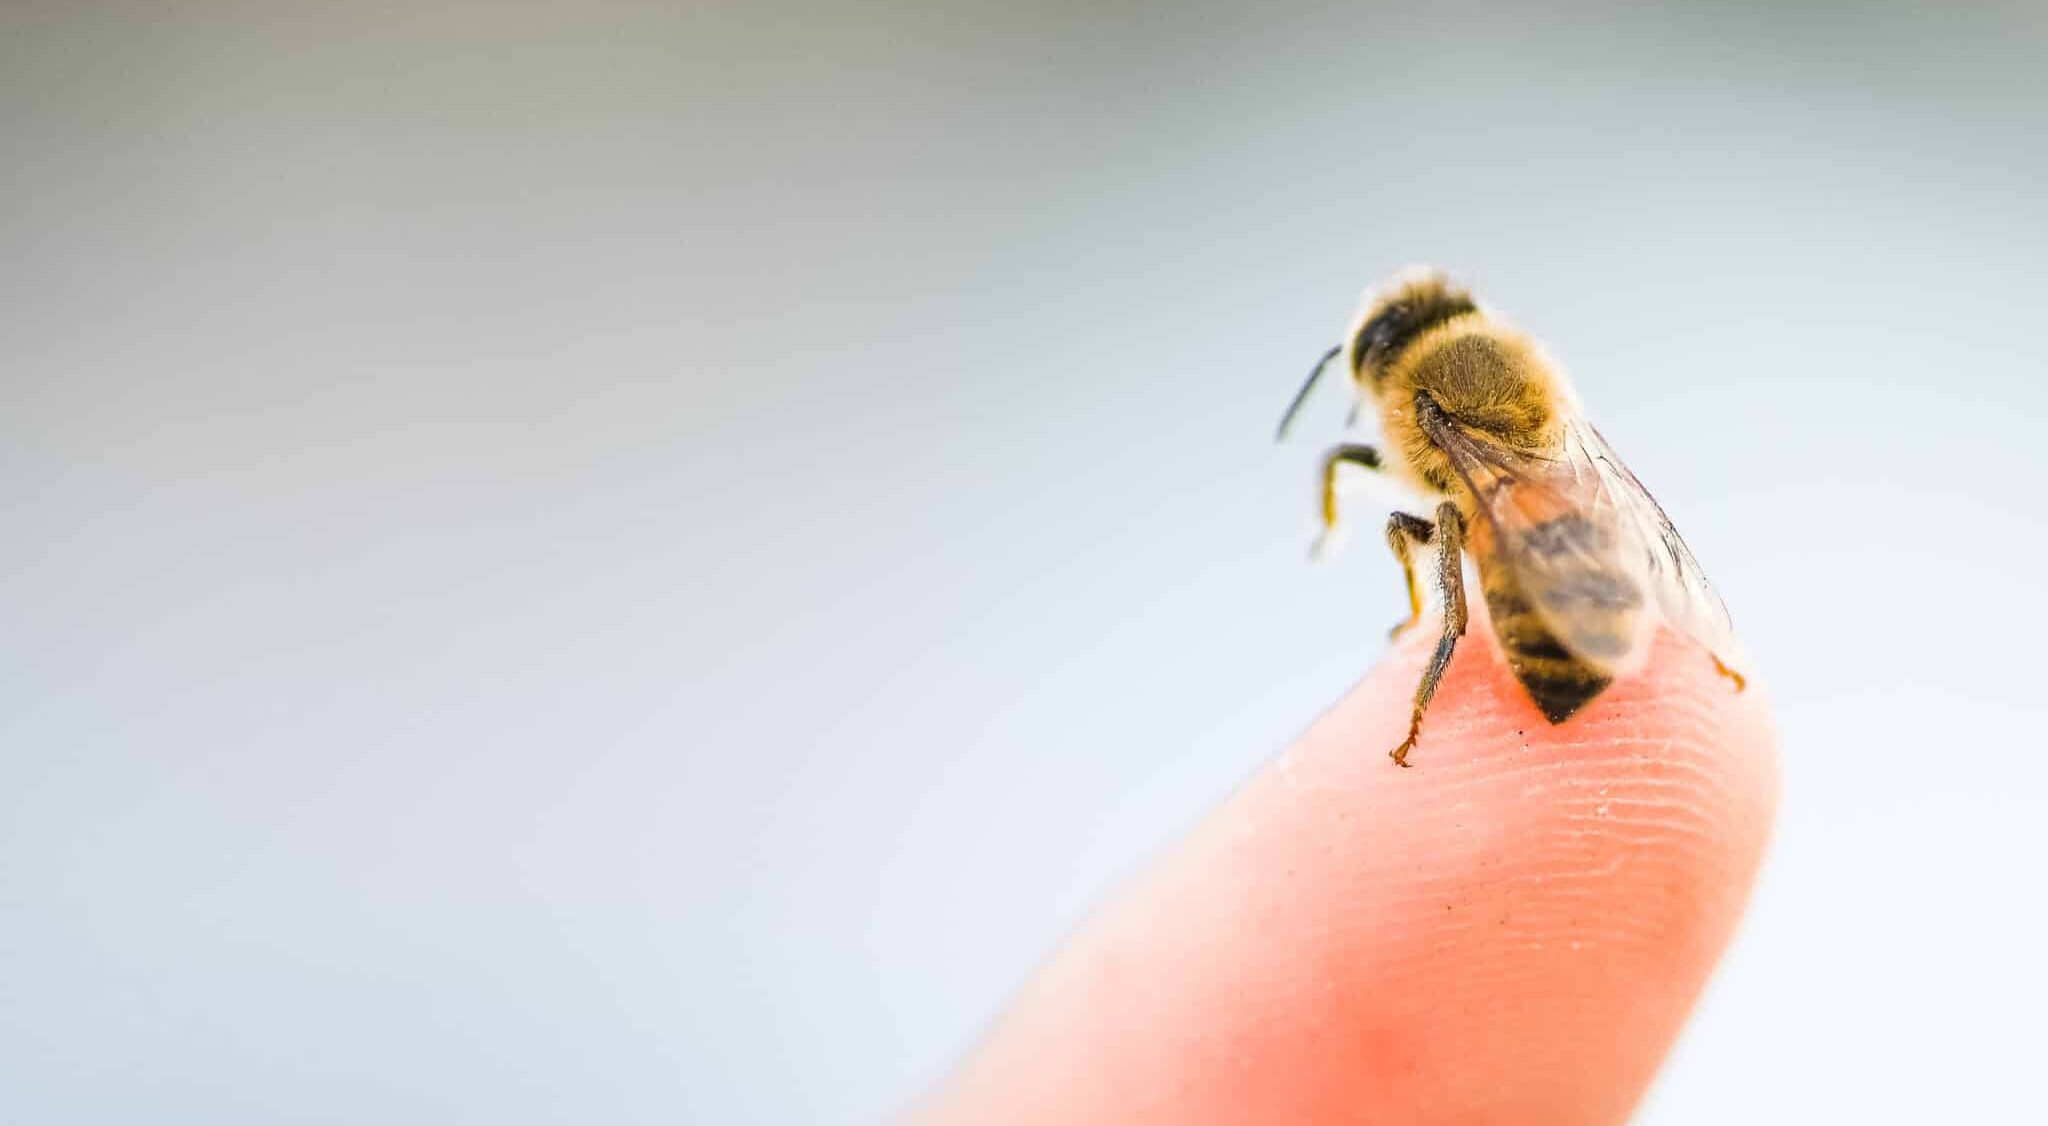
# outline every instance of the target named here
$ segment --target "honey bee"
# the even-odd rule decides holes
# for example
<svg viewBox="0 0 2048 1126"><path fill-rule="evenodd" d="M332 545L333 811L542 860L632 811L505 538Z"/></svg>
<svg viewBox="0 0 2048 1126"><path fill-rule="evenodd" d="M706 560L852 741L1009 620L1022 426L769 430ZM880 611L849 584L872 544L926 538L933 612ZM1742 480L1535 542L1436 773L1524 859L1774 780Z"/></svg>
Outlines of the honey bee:
<svg viewBox="0 0 2048 1126"><path fill-rule="evenodd" d="M1444 610L1441 634L1416 690L1408 733L1389 755L1402 767L1418 741L1424 716L1468 622L1462 556L1472 555L1498 641L1514 674L1549 723L1562 724L1615 680L1639 667L1660 622L1697 642L1738 692L1747 684L1733 662L1734 636L1726 608L1660 506L1586 419L1563 372L1533 340L1490 313L1441 273L1410 273L1368 299L1346 339L1323 355L1280 420L1281 438L1325 369L1340 358L1350 368L1360 400L1378 414L1387 451L1351 442L1332 447L1321 460L1322 520L1326 535L1337 527L1337 473L1345 463L1385 473L1435 504L1434 520L1396 510L1385 533L1406 580L1410 616L1393 630L1396 638L1419 621L1423 607L1412 550L1435 547L1435 580Z"/></svg>

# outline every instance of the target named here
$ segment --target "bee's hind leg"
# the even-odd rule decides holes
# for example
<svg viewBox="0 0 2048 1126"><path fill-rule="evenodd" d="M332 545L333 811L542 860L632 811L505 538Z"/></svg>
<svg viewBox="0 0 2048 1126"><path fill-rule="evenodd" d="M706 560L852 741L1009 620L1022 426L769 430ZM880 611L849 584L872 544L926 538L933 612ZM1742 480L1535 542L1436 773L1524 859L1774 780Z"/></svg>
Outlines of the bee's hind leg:
<svg viewBox="0 0 2048 1126"><path fill-rule="evenodd" d="M1747 685L1747 679L1741 672L1724 662L1719 655L1710 653L1716 672L1732 681L1737 693L1744 691Z"/></svg>
<svg viewBox="0 0 2048 1126"><path fill-rule="evenodd" d="M1445 502L1439 506L1433 537L1437 551L1438 573L1437 579L1444 607L1442 632L1416 690L1407 737L1389 754L1397 765L1407 767L1406 755L1417 743L1423 717L1450 662L1458 639L1465 630L1468 619L1463 577L1464 520L1455 503ZM1396 549L1407 565L1405 543ZM1390 523L1390 538L1395 538L1395 525ZM1424 523L1411 515L1408 520Z"/></svg>
<svg viewBox="0 0 2048 1126"><path fill-rule="evenodd" d="M1374 471L1382 470L1383 463L1377 450L1370 445L1347 443L1332 447L1324 455L1320 474L1321 486L1321 510L1322 530L1311 550L1312 556L1323 557L1334 537L1338 523L1337 474L1341 465L1350 464Z"/></svg>

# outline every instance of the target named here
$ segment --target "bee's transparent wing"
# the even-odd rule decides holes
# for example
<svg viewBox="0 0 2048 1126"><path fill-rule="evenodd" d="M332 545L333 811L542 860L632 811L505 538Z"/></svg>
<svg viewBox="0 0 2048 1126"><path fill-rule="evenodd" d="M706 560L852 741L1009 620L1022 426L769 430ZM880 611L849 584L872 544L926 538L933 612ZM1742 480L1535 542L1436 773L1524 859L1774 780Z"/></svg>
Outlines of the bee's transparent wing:
<svg viewBox="0 0 2048 1126"><path fill-rule="evenodd" d="M1652 580L1643 539L1620 491L1612 488L1583 444L1569 439L1560 450L1540 453L1511 447L1440 414L1417 415L1419 423L1448 458L1476 502L1478 519L1468 533L1468 544L1481 569L1490 597L1512 597L1534 614L1549 635L1575 657L1614 676L1631 671L1640 663L1655 616L1643 613ZM1495 629L1514 628L1497 614Z"/></svg>
<svg viewBox="0 0 2048 1126"><path fill-rule="evenodd" d="M1597 478L1604 502L1626 518L1644 555L1645 586L1664 621L1720 658L1735 660L1736 643L1730 614L1699 563L1661 507L1591 423L1574 416L1568 425L1567 454L1569 460L1587 467Z"/></svg>
<svg viewBox="0 0 2048 1126"><path fill-rule="evenodd" d="M1660 619L1722 659L1735 660L1735 644L1728 612L1693 554L1656 502L1593 426L1574 416L1559 449L1542 453L1512 448L1439 415L1417 417L1476 499L1481 525L1471 533L1472 550L1484 568L1500 568L1554 638L1575 656L1616 675L1632 670L1646 653L1648 636Z"/></svg>

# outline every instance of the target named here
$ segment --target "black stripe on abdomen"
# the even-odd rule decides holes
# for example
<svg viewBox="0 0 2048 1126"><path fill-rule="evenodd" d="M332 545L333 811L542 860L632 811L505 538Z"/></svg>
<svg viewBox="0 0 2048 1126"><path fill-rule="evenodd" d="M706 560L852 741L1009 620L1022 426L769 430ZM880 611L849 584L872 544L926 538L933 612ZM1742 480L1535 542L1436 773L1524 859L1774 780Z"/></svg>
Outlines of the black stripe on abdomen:
<svg viewBox="0 0 2048 1126"><path fill-rule="evenodd" d="M1498 585L1485 590L1495 631L1511 669L1533 702L1551 724L1562 723L1612 683L1612 675L1571 653L1544 624L1542 618L1511 588Z"/></svg>
<svg viewBox="0 0 2048 1126"><path fill-rule="evenodd" d="M1517 654L1509 652L1510 665L1531 699L1551 724L1562 723L1611 684L1612 677L1581 661L1519 658Z"/></svg>

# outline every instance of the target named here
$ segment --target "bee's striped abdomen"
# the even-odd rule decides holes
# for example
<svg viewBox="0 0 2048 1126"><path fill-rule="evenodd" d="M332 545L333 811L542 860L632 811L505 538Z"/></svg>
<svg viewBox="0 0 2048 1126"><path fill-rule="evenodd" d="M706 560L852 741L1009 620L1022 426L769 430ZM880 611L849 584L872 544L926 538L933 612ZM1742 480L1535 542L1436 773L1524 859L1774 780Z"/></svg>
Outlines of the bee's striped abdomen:
<svg viewBox="0 0 2048 1126"><path fill-rule="evenodd" d="M1576 656L1563 645L1507 574L1482 567L1481 581L1494 629L1512 671L1549 722L1561 724L1611 683L1613 676L1602 667ZM1625 651L1633 624L1631 614L1613 615L1614 640Z"/></svg>

